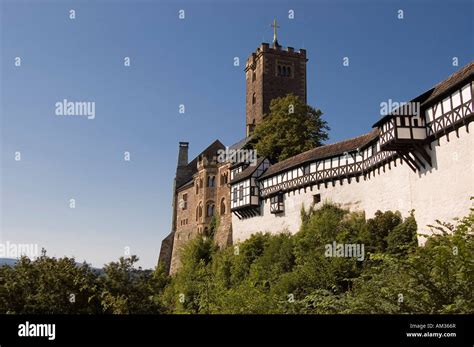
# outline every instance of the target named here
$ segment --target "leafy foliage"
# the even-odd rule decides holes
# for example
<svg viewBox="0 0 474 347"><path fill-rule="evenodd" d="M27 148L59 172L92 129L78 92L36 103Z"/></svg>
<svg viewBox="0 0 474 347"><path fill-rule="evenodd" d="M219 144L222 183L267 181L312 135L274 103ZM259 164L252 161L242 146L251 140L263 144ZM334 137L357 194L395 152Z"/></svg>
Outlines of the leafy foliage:
<svg viewBox="0 0 474 347"><path fill-rule="evenodd" d="M322 144L322 142L328 139L328 132L329 128L326 121L321 118L322 114L320 110L317 110L306 104L298 97L290 94L285 97L273 99L270 106L270 113L264 117L264 121L259 124L255 127L253 135L254 139L254 147L261 156L267 157L273 162L281 161L288 158L313 148Z"/></svg>
<svg viewBox="0 0 474 347"><path fill-rule="evenodd" d="M398 212L377 212L373 218L366 220L364 214L352 213L330 204L324 204L320 209L302 209L302 223L300 231L293 235L283 230L280 234L256 233L245 241L224 249L219 249L210 235L202 235L187 243L182 252L180 272L170 278L160 266L153 271L136 268L137 257L122 258L109 264L99 273L86 264L77 264L73 258L50 258L45 254L33 261L23 256L15 266L0 266L0 313L14 314L31 313L73 313L88 314L101 313L122 314L145 313L190 313L195 314L218 313L241 314L299 313L304 314L367 313L474 313L474 300L472 286L474 282L474 245L473 241L474 211L454 224L438 222L433 228L434 234L425 236L424 246L418 245L416 234L417 225L413 213L404 220ZM325 246L332 243L364 245L365 254L364 258L326 256Z"/></svg>

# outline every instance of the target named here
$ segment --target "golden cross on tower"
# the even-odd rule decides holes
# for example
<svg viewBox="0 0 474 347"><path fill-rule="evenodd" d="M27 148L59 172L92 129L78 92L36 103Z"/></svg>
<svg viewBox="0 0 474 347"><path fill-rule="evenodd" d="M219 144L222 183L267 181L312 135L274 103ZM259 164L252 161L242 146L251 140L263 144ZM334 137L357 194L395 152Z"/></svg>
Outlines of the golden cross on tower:
<svg viewBox="0 0 474 347"><path fill-rule="evenodd" d="M281 28L277 25L277 23L276 19L274 19L273 24L270 26L273 27L274 31L273 43L276 44L278 44L277 37L277 28Z"/></svg>

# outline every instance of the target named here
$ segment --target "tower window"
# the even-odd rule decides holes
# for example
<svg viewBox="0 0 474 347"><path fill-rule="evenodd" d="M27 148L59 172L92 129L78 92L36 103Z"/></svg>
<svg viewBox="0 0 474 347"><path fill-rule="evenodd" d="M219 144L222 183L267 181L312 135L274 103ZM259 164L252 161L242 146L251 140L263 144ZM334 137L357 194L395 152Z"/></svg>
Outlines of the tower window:
<svg viewBox="0 0 474 347"><path fill-rule="evenodd" d="M214 213L214 211L215 205L211 202L207 204L206 212L206 216L208 217L212 217Z"/></svg>
<svg viewBox="0 0 474 347"><path fill-rule="evenodd" d="M291 63L286 63L284 64L278 64L277 66L277 70L276 72L277 76L284 77L292 77Z"/></svg>
<svg viewBox="0 0 474 347"><path fill-rule="evenodd" d="M207 179L207 186L210 187L214 187L215 185L215 176L208 176Z"/></svg>
<svg viewBox="0 0 474 347"><path fill-rule="evenodd" d="M252 98L252 104L255 104L256 102L256 95L257 94L253 93Z"/></svg>
<svg viewBox="0 0 474 347"><path fill-rule="evenodd" d="M256 74L254 71L252 74L252 82L255 82L256 80Z"/></svg>
<svg viewBox="0 0 474 347"><path fill-rule="evenodd" d="M188 196L187 194L183 194L182 199L183 199L182 202L182 209L185 210L187 209L187 200Z"/></svg>

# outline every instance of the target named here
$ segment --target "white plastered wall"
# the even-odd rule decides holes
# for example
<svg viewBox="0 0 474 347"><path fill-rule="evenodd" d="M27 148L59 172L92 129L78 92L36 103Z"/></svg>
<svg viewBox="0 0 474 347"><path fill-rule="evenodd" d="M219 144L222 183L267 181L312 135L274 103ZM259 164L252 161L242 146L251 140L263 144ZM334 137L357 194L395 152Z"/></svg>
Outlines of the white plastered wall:
<svg viewBox="0 0 474 347"><path fill-rule="evenodd" d="M470 124L471 133L467 132L465 127L459 128L459 139L454 131L449 134L449 142L445 136L432 143L432 150L426 149L431 156L433 166L415 173L405 164L401 165L398 158L396 168L391 162L391 170L385 164L385 173L381 167L379 173L372 174L365 181L362 176L359 181L352 179L350 185L344 178L342 186L337 180L334 187L330 182L326 189L322 183L319 190L315 184L312 191L308 187L305 193L303 189L285 194L285 212L280 215L270 214L269 199L263 204L263 212L261 216L240 220L234 215L232 216L233 234L234 243L247 239L252 234L258 231L276 233L287 230L293 233L298 231L301 223L300 212L303 205L307 208L313 203L313 194L321 194L321 199L340 204L342 208L347 208L353 211L365 211L367 218L372 217L376 211L399 210L406 217L413 208L418 225L418 232L429 233L428 224L433 224L436 219L447 222L453 222L453 218L467 215L472 204L469 197L474 196L474 145L473 126Z"/></svg>

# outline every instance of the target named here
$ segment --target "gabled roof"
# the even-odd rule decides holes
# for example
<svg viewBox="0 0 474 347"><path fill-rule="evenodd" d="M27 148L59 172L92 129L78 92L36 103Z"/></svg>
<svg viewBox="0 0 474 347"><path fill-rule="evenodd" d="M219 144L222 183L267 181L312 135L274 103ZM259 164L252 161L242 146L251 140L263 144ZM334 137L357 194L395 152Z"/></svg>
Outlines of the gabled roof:
<svg viewBox="0 0 474 347"><path fill-rule="evenodd" d="M198 158L203 155L211 159L213 156L217 156L217 151L220 149L225 149L225 146L218 140L216 140L211 144L190 162L186 166L178 167L176 173L176 183L175 190L183 186L190 181L192 181L194 173L197 173L197 166Z"/></svg>
<svg viewBox="0 0 474 347"><path fill-rule="evenodd" d="M372 131L363 135L331 144L320 146L299 154L275 164L269 167L266 171L259 179L265 178L300 165L304 163L331 157L348 152L356 150L368 144L379 136L379 129L373 129Z"/></svg>
<svg viewBox="0 0 474 347"><path fill-rule="evenodd" d="M256 165L250 165L241 172L235 175L234 179L232 179L230 183L232 184L238 182L247 178L251 176L265 159L265 157L261 157L257 159Z"/></svg>

